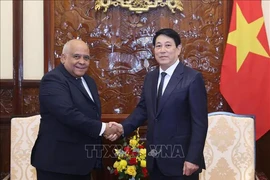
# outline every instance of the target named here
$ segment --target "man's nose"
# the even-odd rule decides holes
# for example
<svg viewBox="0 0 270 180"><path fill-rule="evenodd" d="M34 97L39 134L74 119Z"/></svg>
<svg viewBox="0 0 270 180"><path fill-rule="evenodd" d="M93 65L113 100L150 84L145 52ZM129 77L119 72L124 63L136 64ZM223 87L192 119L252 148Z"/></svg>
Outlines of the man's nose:
<svg viewBox="0 0 270 180"><path fill-rule="evenodd" d="M80 65L81 64L85 64L85 61L83 57L82 56L79 60Z"/></svg>
<svg viewBox="0 0 270 180"><path fill-rule="evenodd" d="M161 46L160 51L161 52L165 52L166 50L165 46Z"/></svg>

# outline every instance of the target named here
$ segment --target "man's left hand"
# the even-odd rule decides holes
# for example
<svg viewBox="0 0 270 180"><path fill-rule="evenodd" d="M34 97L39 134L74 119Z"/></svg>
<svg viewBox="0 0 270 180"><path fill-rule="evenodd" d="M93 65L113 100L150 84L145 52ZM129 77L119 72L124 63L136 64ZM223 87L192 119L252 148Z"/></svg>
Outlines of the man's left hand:
<svg viewBox="0 0 270 180"><path fill-rule="evenodd" d="M193 173L199 169L199 166L195 164L191 163L187 161L185 161L184 164L183 171L183 175L189 176L193 174Z"/></svg>

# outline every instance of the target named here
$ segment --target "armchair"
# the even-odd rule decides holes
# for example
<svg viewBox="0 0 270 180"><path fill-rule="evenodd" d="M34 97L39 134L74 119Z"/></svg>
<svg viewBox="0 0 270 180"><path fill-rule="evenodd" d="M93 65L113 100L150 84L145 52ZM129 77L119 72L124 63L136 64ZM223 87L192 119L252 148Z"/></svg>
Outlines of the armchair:
<svg viewBox="0 0 270 180"><path fill-rule="evenodd" d="M11 159L10 166L10 179L13 180L17 180L21 179L26 180L36 180L36 172L35 167L31 166L30 161L31 151L35 141L37 137L39 127L40 119L40 115L36 115L34 116L19 118L12 118L11 123L11 155L10 153Z"/></svg>
<svg viewBox="0 0 270 180"><path fill-rule="evenodd" d="M209 123L206 141L204 150L204 154L206 163L206 169L200 175L200 180L244 180L255 180L255 134L254 117L246 115L237 115L232 113L224 112L215 112L208 115Z"/></svg>

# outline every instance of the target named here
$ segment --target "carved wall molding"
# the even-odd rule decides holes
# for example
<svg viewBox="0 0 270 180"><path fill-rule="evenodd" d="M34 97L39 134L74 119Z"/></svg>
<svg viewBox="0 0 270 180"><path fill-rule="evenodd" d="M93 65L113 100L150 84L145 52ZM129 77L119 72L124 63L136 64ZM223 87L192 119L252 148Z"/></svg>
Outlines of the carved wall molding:
<svg viewBox="0 0 270 180"><path fill-rule="evenodd" d="M23 90L23 114L28 115L39 114L39 89L37 88L27 88Z"/></svg>
<svg viewBox="0 0 270 180"><path fill-rule="evenodd" d="M13 109L13 89L0 89L0 102L1 116L8 115L12 115Z"/></svg>

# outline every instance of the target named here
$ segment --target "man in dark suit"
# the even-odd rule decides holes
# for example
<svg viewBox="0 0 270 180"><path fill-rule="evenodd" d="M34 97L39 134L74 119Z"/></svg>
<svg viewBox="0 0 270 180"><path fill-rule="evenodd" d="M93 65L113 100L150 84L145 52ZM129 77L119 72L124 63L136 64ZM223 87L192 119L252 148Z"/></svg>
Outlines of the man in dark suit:
<svg viewBox="0 0 270 180"><path fill-rule="evenodd" d="M101 122L101 107L97 87L93 79L86 74L90 62L90 53L87 45L84 41L74 39L66 43L63 48L61 59L61 64L42 78L40 85L40 95L39 93L41 119L39 133L31 154L31 163L37 170L37 180L90 180L90 173L92 169L101 167L101 139L102 135L108 136L112 133L120 134L123 133L116 128Z"/></svg>
<svg viewBox="0 0 270 180"><path fill-rule="evenodd" d="M171 29L162 29L157 31L153 39L154 50L155 58L159 64L159 68L147 74L145 78L140 101L135 109L129 117L120 124L113 124L124 129L124 135L128 135L144 123L148 119L147 134L147 166L151 180L199 180L199 174L205 166L203 152L208 125L207 96L202 74L184 65L179 61L178 57L181 51L181 39L177 32ZM116 135L112 135L107 138L114 140L119 137Z"/></svg>

